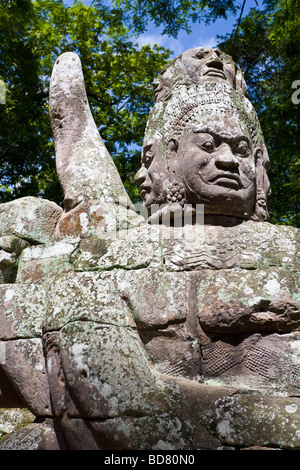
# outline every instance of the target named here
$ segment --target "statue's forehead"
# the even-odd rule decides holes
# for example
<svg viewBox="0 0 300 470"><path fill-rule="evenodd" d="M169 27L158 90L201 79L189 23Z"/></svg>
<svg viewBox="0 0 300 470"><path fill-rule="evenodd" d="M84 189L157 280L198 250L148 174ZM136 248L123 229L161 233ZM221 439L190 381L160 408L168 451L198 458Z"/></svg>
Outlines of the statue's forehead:
<svg viewBox="0 0 300 470"><path fill-rule="evenodd" d="M185 131L178 139L179 141L183 140L183 142L189 141L192 142L196 142L202 139L206 136L206 137L210 136L229 142L242 139L247 141L251 147L251 141L249 133L241 128L239 125L229 130L224 129L220 129L213 127L204 127L198 126L200 127Z"/></svg>
<svg viewBox="0 0 300 470"><path fill-rule="evenodd" d="M241 122L233 119L224 118L220 118L220 119L213 121L205 123L201 121L193 126L192 125L191 131L195 134L207 133L210 134L215 134L224 138L232 138L236 137L245 136L249 137L247 127L243 126Z"/></svg>
<svg viewBox="0 0 300 470"><path fill-rule="evenodd" d="M183 53L182 55L183 59L185 57L192 57L200 59L210 55L210 54L214 53L220 57L226 59L230 60L232 63L233 61L232 57L225 53L214 47L197 47L188 50Z"/></svg>

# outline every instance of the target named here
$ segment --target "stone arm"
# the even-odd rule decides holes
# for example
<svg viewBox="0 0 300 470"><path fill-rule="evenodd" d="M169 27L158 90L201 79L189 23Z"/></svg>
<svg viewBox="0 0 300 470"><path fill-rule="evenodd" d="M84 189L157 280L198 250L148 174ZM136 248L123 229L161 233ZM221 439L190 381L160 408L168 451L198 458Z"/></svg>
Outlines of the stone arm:
<svg viewBox="0 0 300 470"><path fill-rule="evenodd" d="M55 63L51 79L49 95L50 117L55 145L57 174L64 193L64 207L67 212L86 200L96 200L104 202L118 202L121 198L129 207L131 203L114 163L106 148L97 128L90 109L87 97L81 63L77 53L67 52L58 57Z"/></svg>

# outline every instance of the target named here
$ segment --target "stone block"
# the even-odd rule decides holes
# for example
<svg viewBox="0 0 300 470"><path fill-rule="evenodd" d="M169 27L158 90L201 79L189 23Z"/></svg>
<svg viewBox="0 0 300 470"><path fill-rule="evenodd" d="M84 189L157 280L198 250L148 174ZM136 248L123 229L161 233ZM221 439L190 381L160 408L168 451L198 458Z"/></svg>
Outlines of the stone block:
<svg viewBox="0 0 300 470"><path fill-rule="evenodd" d="M81 240L78 252L75 258L74 263L75 269L80 270L86 270L99 269L103 270L115 268L123 268L127 270L134 269L158 267L163 262L162 253L162 247L161 230L158 226L151 227L143 221L138 227L108 233L97 237L91 237Z"/></svg>
<svg viewBox="0 0 300 470"><path fill-rule="evenodd" d="M7 341L4 343L5 351L5 362L0 366L9 380L13 385L16 391L22 398L26 407L36 416L47 416L51 415L51 404L49 388L41 339L19 339L21 340Z"/></svg>
<svg viewBox="0 0 300 470"><path fill-rule="evenodd" d="M46 288L41 284L33 284L29 285L19 284L0 285L0 322L1 326L0 335L0 340L7 340L21 338L34 338L42 336L42 323L44 319L45 311Z"/></svg>
<svg viewBox="0 0 300 470"><path fill-rule="evenodd" d="M0 443L0 450L9 451L21 450L30 451L35 450L39 451L44 450L59 450L64 449L53 424L49 418L43 423L32 423L17 431L3 439Z"/></svg>
<svg viewBox="0 0 300 470"><path fill-rule="evenodd" d="M15 236L28 241L33 244L46 243L53 240L55 228L57 224L58 220L62 213L62 209L55 203L44 199L29 196L18 199L0 205L0 236Z"/></svg>
<svg viewBox="0 0 300 470"><path fill-rule="evenodd" d="M16 283L30 283L41 280L44 280L55 275L73 270L72 257L73 253L76 249L78 242L74 241L63 241L55 243L50 243L46 245L31 246L23 251L19 259L18 267L18 271L16 279Z"/></svg>
<svg viewBox="0 0 300 470"><path fill-rule="evenodd" d="M206 278L200 280L198 287L198 315L201 326L205 331L213 333L236 334L256 332L286 333L300 328L300 300L299 273L283 268L270 268L265 270L247 270L217 271L209 273Z"/></svg>

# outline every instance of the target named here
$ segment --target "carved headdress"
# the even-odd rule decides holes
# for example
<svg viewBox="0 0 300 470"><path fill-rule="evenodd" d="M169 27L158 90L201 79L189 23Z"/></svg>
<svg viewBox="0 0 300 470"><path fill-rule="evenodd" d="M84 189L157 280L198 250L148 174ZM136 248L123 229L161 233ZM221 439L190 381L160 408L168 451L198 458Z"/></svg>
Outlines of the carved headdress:
<svg viewBox="0 0 300 470"><path fill-rule="evenodd" d="M185 135L189 133L205 132L213 128L219 128L225 134L224 120L236 125L249 140L256 170L256 202L253 208L249 208L245 217L257 220L268 220L267 199L269 192L269 182L267 174L269 159L258 117L254 108L247 97L247 88L240 69L236 66L231 58L217 50L199 48L188 51L171 63L156 81L156 103L149 116L145 134L144 147L148 149L154 142L156 149L160 148L161 155L155 156L165 163L166 171L160 173L163 179L167 173L169 178L169 184L165 199L170 204L176 202L168 196L168 191L174 194L172 186L182 185L182 178L180 165L176 158L174 151L170 147L170 142L179 141ZM192 202L180 195L181 204ZM204 50L206 54L206 60L203 60ZM201 54L202 59L196 59Z"/></svg>

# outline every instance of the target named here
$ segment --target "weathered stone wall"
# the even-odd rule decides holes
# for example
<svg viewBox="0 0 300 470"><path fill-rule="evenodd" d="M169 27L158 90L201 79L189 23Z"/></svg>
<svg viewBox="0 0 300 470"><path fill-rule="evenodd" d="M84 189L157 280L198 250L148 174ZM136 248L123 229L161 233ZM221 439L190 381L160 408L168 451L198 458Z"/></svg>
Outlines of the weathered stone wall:
<svg viewBox="0 0 300 470"><path fill-rule="evenodd" d="M0 441L6 436L26 426L35 420L35 416L30 413L27 409L0 409Z"/></svg>
<svg viewBox="0 0 300 470"><path fill-rule="evenodd" d="M299 284L299 231L290 227L248 221L229 227L208 224L203 227L187 226L184 230L145 223L112 236L109 232L85 237L71 236L37 244L22 236L6 232L2 235L17 238L17 247L26 240L23 249L16 252L16 274L13 280L0 285L2 372L22 402L17 404L43 420L43 425L32 424L2 441L1 449L18 448L127 449L204 449L262 447L300 449L300 413L298 396L300 383ZM10 401L3 394L1 407Z"/></svg>

